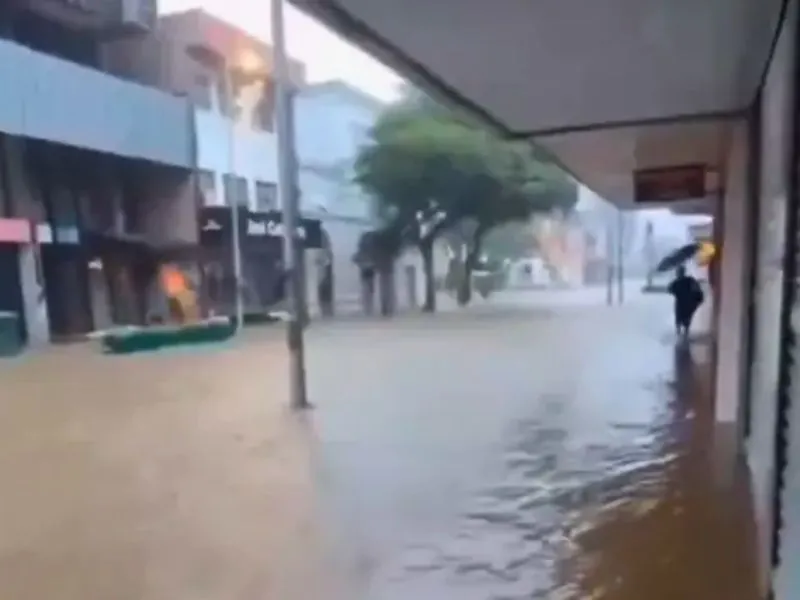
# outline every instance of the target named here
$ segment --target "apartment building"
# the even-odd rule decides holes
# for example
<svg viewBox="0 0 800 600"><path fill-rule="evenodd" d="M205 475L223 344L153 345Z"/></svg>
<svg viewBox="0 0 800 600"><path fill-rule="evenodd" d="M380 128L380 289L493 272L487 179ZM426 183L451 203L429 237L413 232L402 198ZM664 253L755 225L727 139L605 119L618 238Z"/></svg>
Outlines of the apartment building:
<svg viewBox="0 0 800 600"><path fill-rule="evenodd" d="M183 268L196 269L206 310L221 313L233 312L236 286L234 274L232 234L235 226L240 232L245 310L250 311L262 310L273 304L279 296L278 277L281 271L282 249L277 191L277 153L274 123L275 98L271 48L246 32L200 9L162 16L155 27L147 36L116 41L105 48L105 59L114 72L124 77L168 91L189 100L194 141L193 154L196 184L193 197L184 199L187 209L182 215L181 227L193 227L199 231L198 242ZM291 75L299 88L305 80L304 65L295 61L290 66ZM316 223L305 222L304 229L311 232L306 242L319 244L319 229ZM239 223L234 225L227 209L234 203L239 204Z"/></svg>
<svg viewBox="0 0 800 600"><path fill-rule="evenodd" d="M186 204L179 200L190 192L193 155L191 112L187 100L104 73L104 46L110 39L143 37L156 23L156 0L22 0L4 4L0 17L0 80L4 81L0 117L0 277L0 309L20 312L25 336L32 342L68 338L119 322L142 322L148 310L147 298L158 263L166 249L196 239L196 228L165 227Z"/></svg>
<svg viewBox="0 0 800 600"><path fill-rule="evenodd" d="M246 306L253 309L262 308L280 260L280 246L266 236L249 236L247 223L279 222L277 191L277 148L274 130L275 89L272 65L272 49L265 43L234 26L198 8L161 17L155 29L146 37L118 41L107 46L105 60L119 75L187 97L192 105L197 176L197 204L202 224L211 221L221 226L218 208L237 202L244 208L242 222L243 270ZM304 64L290 60L290 75L296 87L293 96L301 204L306 231L320 231L320 248L315 248L317 235L307 239L306 266L308 299L314 311L331 283L334 305L356 305L361 295L358 271L352 260L360 235L373 226L371 203L352 184L353 164L359 145L382 107L380 102L341 82L306 85ZM212 287L231 288L211 283L230 271L230 248L206 248L203 280ZM205 233L201 240L228 238Z"/></svg>
<svg viewBox="0 0 800 600"><path fill-rule="evenodd" d="M274 79L272 75L272 50L268 45L238 28L200 9L160 16L155 27L147 36L117 41L105 47L105 61L116 74L187 98L191 102L195 132L195 160L199 175L198 182L204 201L212 205L223 204L233 197L253 209L276 208L276 151L274 131ZM301 62L291 61L291 76L300 88L305 80L305 69Z"/></svg>

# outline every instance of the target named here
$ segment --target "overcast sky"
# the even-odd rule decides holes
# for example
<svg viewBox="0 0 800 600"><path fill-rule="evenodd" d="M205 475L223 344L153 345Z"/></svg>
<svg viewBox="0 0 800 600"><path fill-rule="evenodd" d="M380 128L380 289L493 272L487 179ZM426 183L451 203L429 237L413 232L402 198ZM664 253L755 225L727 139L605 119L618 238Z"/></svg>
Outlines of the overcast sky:
<svg viewBox="0 0 800 600"><path fill-rule="evenodd" d="M341 79L384 100L391 100L397 97L401 79L390 70L343 40L318 23L287 4L286 9L286 39L289 53L306 64L309 78L312 82L334 79ZM217 16L268 42L270 38L270 11L269 0L160 0L160 11L166 13L200 7Z"/></svg>

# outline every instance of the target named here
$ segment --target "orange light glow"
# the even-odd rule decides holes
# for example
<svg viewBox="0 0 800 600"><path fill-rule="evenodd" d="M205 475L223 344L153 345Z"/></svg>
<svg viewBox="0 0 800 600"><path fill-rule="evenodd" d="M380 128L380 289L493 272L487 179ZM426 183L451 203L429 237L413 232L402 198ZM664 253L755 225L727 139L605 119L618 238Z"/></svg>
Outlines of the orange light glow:
<svg viewBox="0 0 800 600"><path fill-rule="evenodd" d="M264 68L264 63L260 56L254 52L248 51L244 51L238 58L235 63L236 68L246 74L252 75L261 72Z"/></svg>
<svg viewBox="0 0 800 600"><path fill-rule="evenodd" d="M180 270L173 266L169 265L165 265L161 269L160 277L162 286L165 292L168 297L175 298L179 296L188 289L186 278Z"/></svg>
<svg viewBox="0 0 800 600"><path fill-rule="evenodd" d="M712 242L704 241L700 243L700 247L697 256L697 263L701 266L708 266L711 262L716 254L716 247Z"/></svg>

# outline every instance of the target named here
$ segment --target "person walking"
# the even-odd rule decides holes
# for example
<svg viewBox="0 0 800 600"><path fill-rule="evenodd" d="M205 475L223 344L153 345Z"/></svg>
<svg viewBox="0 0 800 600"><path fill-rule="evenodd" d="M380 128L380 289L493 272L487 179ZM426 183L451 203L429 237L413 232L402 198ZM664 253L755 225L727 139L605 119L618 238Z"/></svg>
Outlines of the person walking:
<svg viewBox="0 0 800 600"><path fill-rule="evenodd" d="M668 291L674 298L674 313L676 332L678 336L687 337L696 311L704 301L704 293L697 279L688 274L684 266L679 266L676 271L676 278L669 284Z"/></svg>

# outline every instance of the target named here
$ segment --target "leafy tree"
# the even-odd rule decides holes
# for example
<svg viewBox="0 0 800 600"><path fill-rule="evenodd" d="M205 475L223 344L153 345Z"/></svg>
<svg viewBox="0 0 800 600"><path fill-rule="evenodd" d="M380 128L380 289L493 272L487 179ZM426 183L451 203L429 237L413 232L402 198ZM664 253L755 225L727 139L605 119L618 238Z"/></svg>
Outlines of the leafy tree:
<svg viewBox="0 0 800 600"><path fill-rule="evenodd" d="M555 207L571 208L577 197L575 185L556 165L540 160L530 145L504 141L484 130L473 126L459 115L442 107L420 93L412 93L402 102L386 111L372 129L370 142L361 150L356 162L356 181L379 202L387 223L402 232L403 243L417 247L423 260L426 284L425 310L435 311L433 247L437 238L446 231L458 229L467 248L458 296L461 303L469 302L471 295L471 275L481 254L484 237L495 228L512 221L526 220L535 212L549 211Z"/></svg>
<svg viewBox="0 0 800 600"><path fill-rule="evenodd" d="M472 273L483 253L486 236L499 227L516 222L527 222L533 214L550 212L555 209L570 210L577 201L577 188L574 182L556 165L535 159L530 145L505 142L489 135L485 141L488 173L481 173L464 194L458 207L462 217L468 217L475 223L467 248L458 295L459 303L466 304L471 300Z"/></svg>
<svg viewBox="0 0 800 600"><path fill-rule="evenodd" d="M463 139L464 128L449 118L428 114L413 107L403 105L388 111L378 122L371 132L371 143L362 149L356 163L356 181L379 201L386 225L402 231L403 243L417 247L422 258L426 284L424 310L435 311L435 297L433 249L438 236L460 218L457 208L463 173L474 170L473 164L480 164L481 160L475 153L478 148L466 146Z"/></svg>

